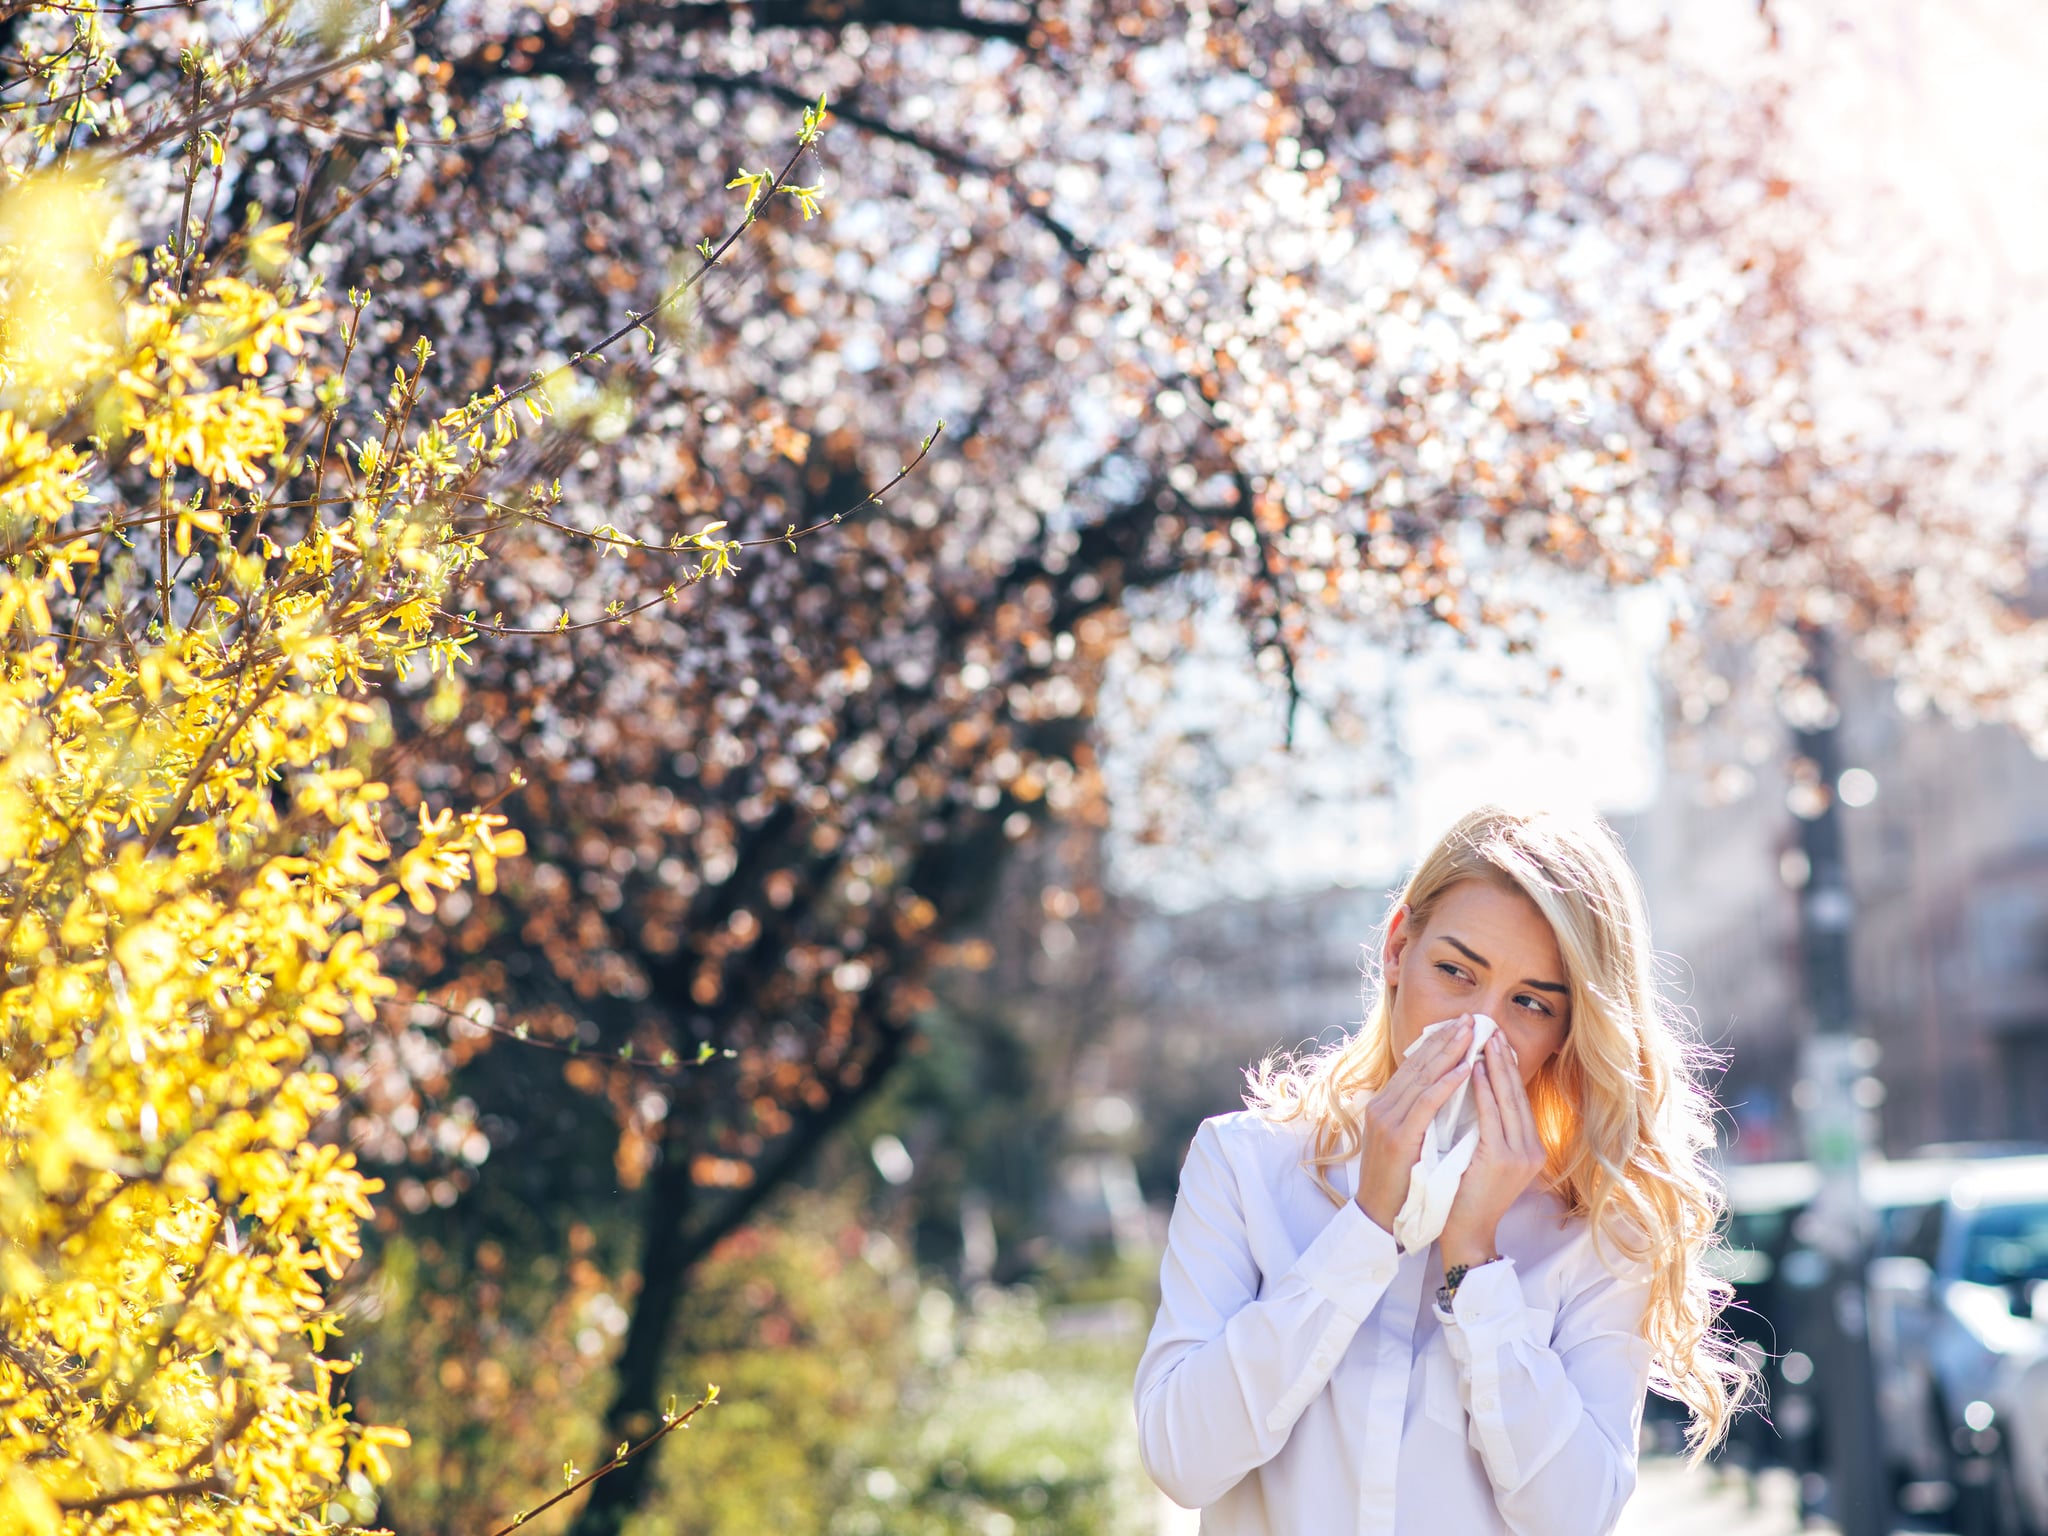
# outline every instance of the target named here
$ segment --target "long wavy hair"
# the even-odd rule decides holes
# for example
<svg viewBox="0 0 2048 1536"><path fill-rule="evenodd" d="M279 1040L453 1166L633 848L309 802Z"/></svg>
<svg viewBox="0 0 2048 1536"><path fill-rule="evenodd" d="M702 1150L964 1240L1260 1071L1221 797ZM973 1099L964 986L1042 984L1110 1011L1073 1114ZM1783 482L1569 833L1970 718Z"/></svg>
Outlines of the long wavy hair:
<svg viewBox="0 0 2048 1536"><path fill-rule="evenodd" d="M1531 1105L1548 1155L1544 1177L1572 1214L1586 1217L1603 1252L1617 1251L1650 1270L1652 1292L1642 1332L1653 1349L1652 1382L1692 1410L1687 1446L1696 1461L1721 1440L1754 1388L1754 1372L1732 1338L1712 1325L1730 1290L1704 1267L1726 1202L1706 1153L1713 1143L1711 1100L1695 1079L1706 1056L1659 994L1641 887L1614 833L1600 820L1482 806L1463 817L1415 868L1400 898L1418 935L1451 887L1474 878L1528 898L1548 922L1561 952L1572 1001L1564 1044L1530 1084ZM1248 1072L1247 1106L1274 1122L1304 1122L1313 1134L1303 1167L1335 1204L1344 1200L1324 1171L1359 1155L1362 1105L1395 1071L1390 989L1375 959L1373 996L1362 1027L1336 1046L1308 1057L1273 1056Z"/></svg>

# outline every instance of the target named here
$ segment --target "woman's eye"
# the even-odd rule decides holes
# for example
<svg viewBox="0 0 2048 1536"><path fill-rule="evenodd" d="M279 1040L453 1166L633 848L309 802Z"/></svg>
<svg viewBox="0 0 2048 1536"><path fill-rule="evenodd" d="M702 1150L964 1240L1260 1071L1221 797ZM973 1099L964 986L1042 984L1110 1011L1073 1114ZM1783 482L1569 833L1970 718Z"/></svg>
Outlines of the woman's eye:
<svg viewBox="0 0 2048 1536"><path fill-rule="evenodd" d="M1530 994L1524 994L1516 999L1517 1003L1545 1017L1551 1016L1552 1009L1540 999Z"/></svg>
<svg viewBox="0 0 2048 1536"><path fill-rule="evenodd" d="M1461 967L1449 962L1437 962L1436 967L1440 972L1454 979L1464 980L1464 973Z"/></svg>

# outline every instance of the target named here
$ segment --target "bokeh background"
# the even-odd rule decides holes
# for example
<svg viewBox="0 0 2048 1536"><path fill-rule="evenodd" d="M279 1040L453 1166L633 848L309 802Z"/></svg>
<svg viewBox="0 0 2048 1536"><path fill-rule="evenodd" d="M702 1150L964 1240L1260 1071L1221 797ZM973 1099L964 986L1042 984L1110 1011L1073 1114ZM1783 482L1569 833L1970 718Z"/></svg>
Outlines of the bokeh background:
<svg viewBox="0 0 2048 1536"><path fill-rule="evenodd" d="M333 1287L355 1414L411 1433L382 1487L358 1472L328 1515L422 1536L493 1531L715 1381L719 1404L543 1519L576 1535L1083 1536L1191 1531L1139 1468L1129 1398L1182 1154L1201 1118L1234 1108L1249 1063L1334 1040L1361 1016L1377 929L1409 862L1479 800L1588 807L1610 818L1643 876L1672 1001L1703 1046L1739 1207L1726 1250L1775 1399L1711 1470L1679 1472L1664 1416L1631 1528L1789 1531L1805 1518L2030 1536L2048 1519L2047 1351L2030 1286L2047 1279L2048 985L2048 390L2048 16L2024 0L1401 0L449 0L434 6L324 6L290 47L366 35L383 51L288 100L230 113L201 239L288 221L279 269L362 298L357 362L379 380L425 336L450 396L540 374L556 401L499 477L558 486L557 527L516 523L450 608L494 619L455 674L379 680L394 811L491 803L525 840L491 892L458 888L408 917L386 960L399 988L321 1049L346 1098L322 1132L384 1181L361 1258ZM234 4L111 7L126 111L181 99L180 56L252 24ZM584 348L647 311L735 217L734 176L781 163L822 91L828 131L797 173L818 208L777 197L711 278L601 358ZM1871 1162L1925 1172L1835 1252L1811 1132L1848 1123ZM710 520L771 546L624 627L604 620L673 577L651 552ZM1849 1507L1843 1402L1870 1414L1881 1516ZM1982 1255L1963 1234L1993 1163L2020 1213ZM121 185L139 228L178 200L163 167ZM1952 1294L1997 1316L1937 1360ZM1803 1300L1851 1274L1863 1324ZM1847 972L1816 992L1815 936L1846 946ZM1812 1041L1839 1033L1854 1071L1817 1077ZM312 402L331 358L274 384ZM614 561L589 533L643 541Z"/></svg>
<svg viewBox="0 0 2048 1536"><path fill-rule="evenodd" d="M1882 1151L2048 1134L2048 791L2036 610L2047 26L2024 5L1787 5L1002 8L818 27L801 7L450 7L422 41L424 90L529 103L533 134L417 188L433 216L371 219L329 255L412 296L457 356L522 357L639 289L648 257L820 87L835 101L821 224L777 224L640 382L590 393L571 493L651 518L670 505L803 519L850 497L877 451L946 417L952 436L884 516L787 562L763 557L737 593L652 641L486 655L470 688L472 757L422 787L525 765L540 781L520 817L536 854L493 914L458 901L412 943L421 993L591 1049L567 1062L421 1007L363 1046L348 1138L392 1180L371 1260L350 1282L363 1414L408 1424L415 1442L375 1516L403 1533L472 1531L665 1394L717 1381L722 1404L574 1530L1067 1533L1189 1530L1138 1469L1127 1400L1182 1152L1199 1119L1234 1107L1248 1062L1332 1039L1359 1016L1373 936L1407 864L1459 810L1488 797L1591 806L1611 817L1644 877L1673 997L1713 1048L1731 1164L1803 1157L1802 818L1838 817L1852 906L1856 1031L1879 1047L1857 1092ZM1759 1531L1826 1509L1815 1450L1766 1447ZM492 602L595 600L569 559L504 578ZM685 1079L602 1059L628 1039L729 1051ZM1711 1507L1714 1484L1651 1480L1637 1519ZM1798 732L1829 725L1840 761L1822 781ZM1570 509L1571 531L1519 526L1530 504Z"/></svg>

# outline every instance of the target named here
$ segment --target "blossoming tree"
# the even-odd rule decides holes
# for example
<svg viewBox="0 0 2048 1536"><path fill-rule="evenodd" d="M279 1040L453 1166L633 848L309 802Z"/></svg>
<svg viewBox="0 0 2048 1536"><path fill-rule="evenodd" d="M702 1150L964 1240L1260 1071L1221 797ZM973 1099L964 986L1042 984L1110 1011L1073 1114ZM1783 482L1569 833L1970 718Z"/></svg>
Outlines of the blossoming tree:
<svg viewBox="0 0 2048 1536"><path fill-rule="evenodd" d="M1902 297L1817 275L1827 233L1783 156L1767 28L1756 26L1757 80L1735 85L1693 71L1656 32L1621 33L1601 7L1083 4L580 5L473 6L437 12L407 63L420 116L526 110L532 132L416 166L403 190L418 220L335 235L335 258L355 281L401 279L461 370L545 365L564 321L604 326L656 293L730 164L757 164L784 111L827 84L856 157L826 167L833 216L709 285L648 370L592 380L549 463L571 504L644 540L682 514L720 518L753 538L807 525L895 473L894 439L950 421L925 477L840 537L752 571L744 593L547 643L516 635L482 653L454 721L412 720L419 754L399 793L502 793L532 852L495 904L452 903L405 934L407 996L365 1044L359 1145L392 1162L445 1160L394 1035L506 1098L483 1106L547 1145L533 1081L555 1071L617 1116L615 1168L643 1242L606 1441L651 1423L691 1263L764 1203L911 1048L932 967L949 962L1008 845L1044 818L1106 814L1092 715L1112 655L1170 665L1187 611L1229 612L1281 710L1315 711L1353 752L1378 723L1334 662L1361 633L1397 644L1429 631L1531 651L1557 590L1657 586L1690 636L1727 635L1791 678L1806 623L1840 623L1873 659L1957 705L2033 719L2041 630L2016 599L2027 556L2024 517L1955 497L1959 482L2001 469L1910 423L1929 406L1850 360L1909 353L1953 371ZM474 605L515 628L603 614L652 559L536 542L534 558L477 568ZM250 159L250 191L281 207L343 151L282 132ZM606 1530L652 1487L634 1471L606 1482L584 1519ZM1215 800L1169 782L1168 836L1216 818ZM457 1173L551 1184L557 1159ZM1704 667L1681 681L1700 706L1723 685Z"/></svg>

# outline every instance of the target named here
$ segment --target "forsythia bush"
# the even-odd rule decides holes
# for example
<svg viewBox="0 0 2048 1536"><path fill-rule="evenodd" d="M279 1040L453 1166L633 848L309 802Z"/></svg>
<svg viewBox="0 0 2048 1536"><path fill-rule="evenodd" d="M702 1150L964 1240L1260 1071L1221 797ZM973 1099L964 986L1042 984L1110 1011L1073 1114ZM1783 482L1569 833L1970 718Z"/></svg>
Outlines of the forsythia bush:
<svg viewBox="0 0 2048 1536"><path fill-rule="evenodd" d="M317 487L287 546L269 533L265 491L292 462L305 415L274 388L329 319L325 307L230 270L187 272L169 246L129 261L102 190L75 174L15 177L0 265L9 311L0 429L0 956L7 968L0 996L0 1529L262 1531L319 1526L351 1469L379 1477L398 1430L352 1425L338 1402L323 1284L360 1253L357 1230L376 1185L311 1130L337 1102L338 1083L311 1060L320 1042L388 991L375 948L401 921L400 894L419 906L522 848L501 817L478 811L428 815L396 846L370 769L381 717L363 685L420 659L454 665L436 598L476 550L432 511L439 493L510 438L509 413L455 414L337 494ZM417 372L393 389L394 413L417 398ZM63 437L81 417L98 425L89 444ZM122 493L143 476L158 495L140 504ZM260 261L263 235L238 254Z"/></svg>
<svg viewBox="0 0 2048 1536"><path fill-rule="evenodd" d="M394 824L377 771L391 728L373 690L424 666L446 690L478 625L444 609L493 528L485 478L546 400L537 383L435 413L424 402L425 342L395 377L364 441L343 442L346 369L363 324L361 295L342 310L323 297L287 226L208 225L234 107L266 97L249 45L230 60L197 42L171 55L175 111L142 122L116 94L119 58L91 8L39 4L12 34L42 99L10 114L0 146L0 1027L0 1532L305 1532L353 1522L404 1432L350 1420L326 1287L355 1257L376 1184L317 1132L341 1093L320 1046L391 991L377 953L405 916L523 849L491 809L423 808L416 826ZM686 580L729 569L731 546L706 531L670 543L698 562ZM375 55L389 28L359 46L318 39L330 71ZM278 71L310 47L284 31L281 9L264 24ZM783 178L748 184L742 230ZM200 27L206 6L176 8L175 25Z"/></svg>

